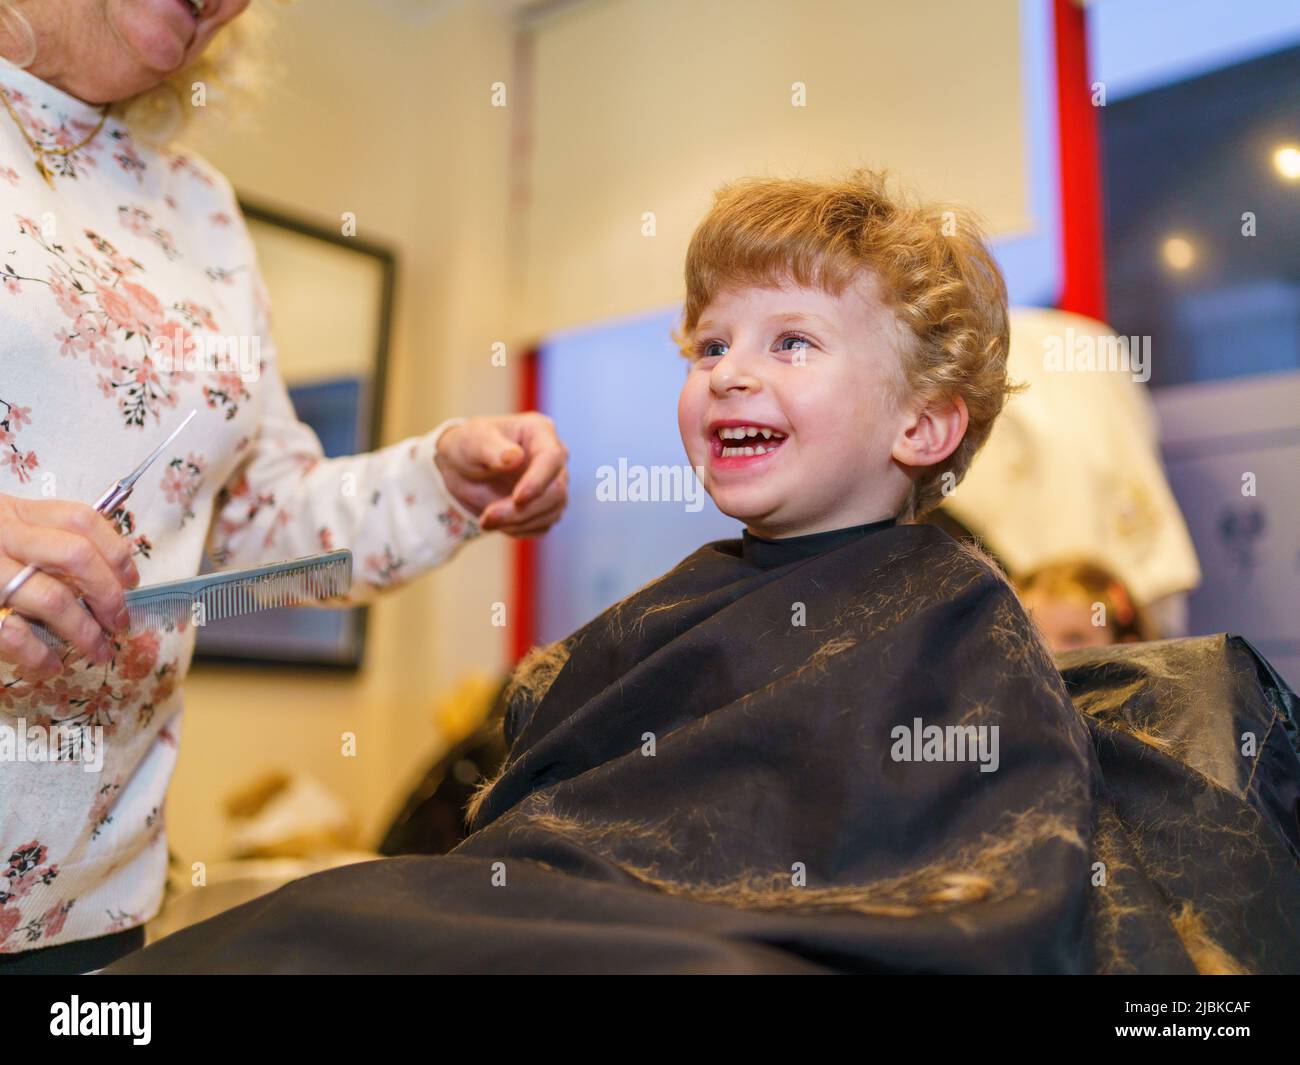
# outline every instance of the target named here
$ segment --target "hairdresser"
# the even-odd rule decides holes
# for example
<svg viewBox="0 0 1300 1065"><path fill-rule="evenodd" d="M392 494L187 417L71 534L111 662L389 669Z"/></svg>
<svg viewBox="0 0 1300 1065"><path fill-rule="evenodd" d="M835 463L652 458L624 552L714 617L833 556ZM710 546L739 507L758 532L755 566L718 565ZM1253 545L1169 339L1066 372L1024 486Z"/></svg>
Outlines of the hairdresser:
<svg viewBox="0 0 1300 1065"><path fill-rule="evenodd" d="M523 537L541 534L558 519L566 503L566 453L549 421L538 413L446 421L429 432L369 454L326 460L317 436L297 419L280 374L254 252L229 183L201 158L174 146L200 83L210 112L237 100L260 30L241 0L0 0L0 503L0 794L0 973L90 971L137 947L162 898L168 856L162 813L180 734L181 690L193 649L193 626L129 632L123 607L126 588L196 575L205 551L224 569L349 547L355 556L352 602L362 602L449 559L463 541L486 529ZM256 374L241 366L194 367L174 354L195 350L205 336L255 336L261 354ZM149 453L192 408L199 413L116 510L102 516L87 505ZM105 737L101 771L75 764L77 749L28 739L97 729ZM60 657L33 636L38 621L71 645Z"/></svg>

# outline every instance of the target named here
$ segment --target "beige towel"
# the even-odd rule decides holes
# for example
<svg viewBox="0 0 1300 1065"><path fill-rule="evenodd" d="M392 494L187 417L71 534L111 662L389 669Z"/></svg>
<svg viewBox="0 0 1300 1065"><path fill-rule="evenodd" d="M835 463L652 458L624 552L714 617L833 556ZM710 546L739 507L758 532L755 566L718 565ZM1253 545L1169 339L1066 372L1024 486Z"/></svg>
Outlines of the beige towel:
<svg viewBox="0 0 1300 1065"><path fill-rule="evenodd" d="M1128 586L1136 600L1143 605L1197 587L1201 571L1188 530L1167 482L1159 456L1154 410L1139 371L1081 369L1053 370L1047 357L1067 349L1104 360L1108 345L1093 340L1115 335L1110 326L1081 316L1053 310L1018 309L1011 313L1010 377L1031 387L1010 400L969 472L944 505L954 517L975 531L1017 576L1048 562L1083 556L1106 566Z"/></svg>

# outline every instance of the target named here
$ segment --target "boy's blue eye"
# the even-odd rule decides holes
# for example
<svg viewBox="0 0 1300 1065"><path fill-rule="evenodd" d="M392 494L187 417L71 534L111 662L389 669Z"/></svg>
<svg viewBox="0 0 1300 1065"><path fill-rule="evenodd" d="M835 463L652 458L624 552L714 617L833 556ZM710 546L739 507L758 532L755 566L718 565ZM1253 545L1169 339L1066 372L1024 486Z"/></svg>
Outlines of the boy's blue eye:
<svg viewBox="0 0 1300 1065"><path fill-rule="evenodd" d="M810 347L811 343L807 338L797 335L788 335L781 338L779 342L781 346L781 350L796 350L796 349L785 346L788 341L794 341L801 347Z"/></svg>
<svg viewBox="0 0 1300 1065"><path fill-rule="evenodd" d="M726 345L721 342L708 342L700 346L699 350L700 356L705 358L712 357L720 357L726 354Z"/></svg>

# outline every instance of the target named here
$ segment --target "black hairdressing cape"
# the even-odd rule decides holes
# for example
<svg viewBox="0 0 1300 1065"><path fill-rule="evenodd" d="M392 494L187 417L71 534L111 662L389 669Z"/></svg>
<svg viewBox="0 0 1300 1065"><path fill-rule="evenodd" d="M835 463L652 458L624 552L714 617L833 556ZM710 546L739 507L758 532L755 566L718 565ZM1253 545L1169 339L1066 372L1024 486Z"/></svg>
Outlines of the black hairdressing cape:
<svg viewBox="0 0 1300 1065"><path fill-rule="evenodd" d="M1065 658L1064 681L1008 586L990 567L934 527L885 523L782 541L750 538L711 544L517 671L504 721L510 757L477 811L476 831L446 856L381 859L313 875L169 937L117 963L108 972L1161 972L1300 971L1300 837L1296 823L1297 757L1288 734L1295 699L1243 641L1223 637L1145 645Z"/></svg>

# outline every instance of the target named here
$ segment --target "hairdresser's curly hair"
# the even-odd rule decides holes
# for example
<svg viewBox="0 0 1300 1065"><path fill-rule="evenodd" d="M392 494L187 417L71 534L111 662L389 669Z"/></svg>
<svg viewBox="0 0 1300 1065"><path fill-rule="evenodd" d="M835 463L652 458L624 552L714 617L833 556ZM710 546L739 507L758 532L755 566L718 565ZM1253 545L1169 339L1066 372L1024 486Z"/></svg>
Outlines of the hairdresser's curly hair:
<svg viewBox="0 0 1300 1065"><path fill-rule="evenodd" d="M163 148L181 136L196 113L191 101L194 84L201 83L206 90L205 108L219 109L227 120L252 108L259 101L268 69L265 47L271 19L267 3L254 1L248 9L223 27L194 62L169 76L157 86L114 105L113 110L130 128L132 133L149 143Z"/></svg>
<svg viewBox="0 0 1300 1065"><path fill-rule="evenodd" d="M895 314L902 388L919 397L962 397L970 415L963 441L947 459L918 473L898 521L915 521L943 500L943 474L952 473L952 485L961 480L1009 395L1019 389L1007 380L1008 317L1006 285L972 213L955 205L918 203L890 189L887 172L859 168L840 181L750 178L723 187L691 240L685 265L686 299L682 327L675 337L684 354L690 355L694 331L704 309L723 291L736 287L794 282L838 295L866 271L878 278L880 295Z"/></svg>
<svg viewBox="0 0 1300 1065"><path fill-rule="evenodd" d="M254 3L238 17L222 27L200 56L192 63L171 75L154 87L113 104L110 111L128 125L135 137L163 149L183 133L196 111L190 103L195 83L201 83L205 90L205 106L218 108L228 117L247 109L259 101L268 64L264 48L271 20L265 1ZM0 0L0 16L7 16L11 31L20 33L18 45L26 54L14 62L26 68L36 60L36 39L29 20L12 0ZM292 0L279 0L284 5Z"/></svg>

